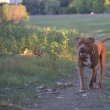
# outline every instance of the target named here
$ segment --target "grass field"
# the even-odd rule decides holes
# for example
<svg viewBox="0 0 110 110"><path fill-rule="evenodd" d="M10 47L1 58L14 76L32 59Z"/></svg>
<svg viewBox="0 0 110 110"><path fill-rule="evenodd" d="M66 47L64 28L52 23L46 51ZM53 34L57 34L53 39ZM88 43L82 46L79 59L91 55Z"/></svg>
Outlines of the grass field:
<svg viewBox="0 0 110 110"><path fill-rule="evenodd" d="M88 35L93 36L98 38L110 35L110 15L106 14L102 14L100 15L58 15L54 16L50 15L48 16L32 16L30 20L29 19L29 24L41 26L47 26L61 28L74 28L80 32L84 33Z"/></svg>
<svg viewBox="0 0 110 110"><path fill-rule="evenodd" d="M25 110L20 107L20 109L19 109L18 105L23 106L32 106L34 102L38 103L39 98L39 93L37 93L37 88L38 88L43 85L44 86L51 85L51 86L55 85L53 83L54 81L58 81L61 78L74 77L75 79L76 75L72 72L77 69L74 68L76 68L74 63L69 61L57 59L55 60L48 57L40 58L42 57L32 57L14 56L4 56L0 58L0 110L4 110L2 107L8 108L5 110L23 110ZM10 109L9 109L10 105L10 104L14 104ZM17 106L17 107L15 106L16 104Z"/></svg>
<svg viewBox="0 0 110 110"><path fill-rule="evenodd" d="M0 86L3 87L7 85L8 86L14 86L18 85L19 86L23 86L33 84L39 85L40 84L52 82L52 81L57 80L61 77L66 77L73 74L73 68L75 68L75 66L71 60L71 62L66 60L57 59L55 60L51 58L47 57L36 57L14 56L15 57L9 56L4 57L6 56L0 58Z"/></svg>
<svg viewBox="0 0 110 110"><path fill-rule="evenodd" d="M74 79L77 77L76 72L76 67L74 62L66 60L58 59L52 59L48 57L26 57L20 56L16 55L18 56L2 56L0 59L0 107L6 103L11 103L28 106L31 106L36 99L37 95L33 95L36 87L42 85L51 83L60 79L60 78L71 77ZM95 37L97 39L102 39L108 36L110 36L110 15L65 15L51 16L53 15L45 16L32 16L28 22L27 23L27 24L32 25L49 27L64 28L73 28L86 35ZM108 53L110 50L110 44L109 42L105 44L108 48Z"/></svg>

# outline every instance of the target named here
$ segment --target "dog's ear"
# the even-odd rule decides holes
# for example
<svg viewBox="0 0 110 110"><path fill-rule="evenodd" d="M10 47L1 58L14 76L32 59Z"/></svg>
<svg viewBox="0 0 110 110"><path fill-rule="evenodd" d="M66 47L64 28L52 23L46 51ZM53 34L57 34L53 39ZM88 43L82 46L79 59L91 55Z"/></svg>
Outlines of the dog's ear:
<svg viewBox="0 0 110 110"><path fill-rule="evenodd" d="M91 43L95 43L95 38L91 37L88 38L88 39Z"/></svg>

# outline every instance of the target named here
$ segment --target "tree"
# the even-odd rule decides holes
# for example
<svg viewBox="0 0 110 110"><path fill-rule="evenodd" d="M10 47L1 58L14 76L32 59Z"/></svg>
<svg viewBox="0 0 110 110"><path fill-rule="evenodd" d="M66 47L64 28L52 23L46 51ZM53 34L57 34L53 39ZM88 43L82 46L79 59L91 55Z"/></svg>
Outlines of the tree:
<svg viewBox="0 0 110 110"><path fill-rule="evenodd" d="M68 7L70 2L70 0L59 0L60 2L60 6L63 7Z"/></svg>
<svg viewBox="0 0 110 110"><path fill-rule="evenodd" d="M71 0L59 0L60 2L59 14L71 14L76 13L76 8L75 10L74 6L71 6Z"/></svg>
<svg viewBox="0 0 110 110"><path fill-rule="evenodd" d="M29 14L33 15L40 14L45 14L45 6L46 0L23 0L23 4L26 6L27 10L29 13Z"/></svg>
<svg viewBox="0 0 110 110"><path fill-rule="evenodd" d="M93 8L92 6L92 11L96 13L103 13L105 9L104 4L104 0L92 0Z"/></svg>
<svg viewBox="0 0 110 110"><path fill-rule="evenodd" d="M58 14L60 6L60 4L59 0L47 0L45 7L45 13L48 14Z"/></svg>
<svg viewBox="0 0 110 110"><path fill-rule="evenodd" d="M105 11L106 13L110 13L110 0L105 0Z"/></svg>
<svg viewBox="0 0 110 110"><path fill-rule="evenodd" d="M72 0L71 3L71 5L75 7L77 11L77 13L90 13L92 11L96 13L103 13L105 9L104 6L104 0Z"/></svg>
<svg viewBox="0 0 110 110"><path fill-rule="evenodd" d="M70 7L74 7L76 9L77 13L86 13L85 9L86 11L86 1L84 0L71 0Z"/></svg>
<svg viewBox="0 0 110 110"><path fill-rule="evenodd" d="M106 6L110 5L110 0L105 0L105 4Z"/></svg>
<svg viewBox="0 0 110 110"><path fill-rule="evenodd" d="M107 3L106 4L110 3L110 2L107 2L110 0L23 0L23 4L27 7L28 12L32 15L39 14L61 14L76 13L91 13L92 11L96 13L103 13L105 9L105 5L103 4Z"/></svg>
<svg viewBox="0 0 110 110"><path fill-rule="evenodd" d="M21 5L22 4L18 5L12 5L4 4L1 8L0 10L1 16L2 21L5 22L11 22L16 23L16 24L20 22L28 19L29 17L27 12L25 6Z"/></svg>

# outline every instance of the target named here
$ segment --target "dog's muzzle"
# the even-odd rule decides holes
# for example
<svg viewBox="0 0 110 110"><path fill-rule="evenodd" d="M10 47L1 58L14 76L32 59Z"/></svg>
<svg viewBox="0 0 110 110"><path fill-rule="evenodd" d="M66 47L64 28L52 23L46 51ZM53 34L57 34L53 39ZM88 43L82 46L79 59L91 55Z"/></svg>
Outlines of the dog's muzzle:
<svg viewBox="0 0 110 110"><path fill-rule="evenodd" d="M85 53L79 53L79 55L81 58L85 58L86 59L87 54Z"/></svg>
<svg viewBox="0 0 110 110"><path fill-rule="evenodd" d="M79 50L79 55L82 59L83 58L85 57L86 59L87 54L87 50L83 44L78 50Z"/></svg>
<svg viewBox="0 0 110 110"><path fill-rule="evenodd" d="M86 58L88 54L86 51L84 51L80 50L79 55L80 58L82 59L86 59Z"/></svg>

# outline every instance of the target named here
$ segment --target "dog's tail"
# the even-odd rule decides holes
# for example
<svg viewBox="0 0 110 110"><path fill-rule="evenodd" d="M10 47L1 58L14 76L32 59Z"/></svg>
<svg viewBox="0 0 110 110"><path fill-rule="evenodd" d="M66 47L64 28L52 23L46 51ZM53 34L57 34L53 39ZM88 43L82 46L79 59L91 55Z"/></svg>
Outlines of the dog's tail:
<svg viewBox="0 0 110 110"><path fill-rule="evenodd" d="M103 43L109 40L110 40L110 37L102 40Z"/></svg>

